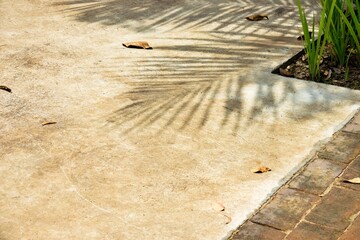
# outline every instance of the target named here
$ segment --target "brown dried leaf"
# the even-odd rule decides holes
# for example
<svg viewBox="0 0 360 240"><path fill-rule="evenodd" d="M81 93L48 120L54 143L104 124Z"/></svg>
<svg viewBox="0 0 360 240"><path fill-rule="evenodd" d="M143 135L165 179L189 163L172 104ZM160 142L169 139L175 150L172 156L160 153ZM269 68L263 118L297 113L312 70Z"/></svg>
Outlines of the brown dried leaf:
<svg viewBox="0 0 360 240"><path fill-rule="evenodd" d="M292 77L295 75L293 73L286 69L280 68L279 69L280 75L288 77Z"/></svg>
<svg viewBox="0 0 360 240"><path fill-rule="evenodd" d="M225 211L225 207L222 203L216 202L214 202L213 207L215 211Z"/></svg>
<svg viewBox="0 0 360 240"><path fill-rule="evenodd" d="M5 86L0 86L0 89L8 92L10 93L13 91L11 89Z"/></svg>
<svg viewBox="0 0 360 240"><path fill-rule="evenodd" d="M269 20L268 16L264 14L256 14L246 17L247 20L252 21L259 21L264 19L268 19Z"/></svg>
<svg viewBox="0 0 360 240"><path fill-rule="evenodd" d="M336 56L336 54L333 46L332 43L329 43L328 46L328 48L331 54L330 55Z"/></svg>
<svg viewBox="0 0 360 240"><path fill-rule="evenodd" d="M152 48L147 42L143 41L136 41L138 42L133 42L123 43L123 46L129 48L147 49L152 49Z"/></svg>
<svg viewBox="0 0 360 240"><path fill-rule="evenodd" d="M345 180L342 182L355 184L360 184L360 177L356 177L358 178L348 179L350 180Z"/></svg>
<svg viewBox="0 0 360 240"><path fill-rule="evenodd" d="M43 126L55 124L58 122L43 122L42 125Z"/></svg>
<svg viewBox="0 0 360 240"><path fill-rule="evenodd" d="M308 58L308 55L306 54L304 54L301 58L304 63Z"/></svg>
<svg viewBox="0 0 360 240"><path fill-rule="evenodd" d="M305 36L303 35L302 35L298 37L297 36L297 40L305 40ZM310 39L312 36L312 32L309 32Z"/></svg>
<svg viewBox="0 0 360 240"><path fill-rule="evenodd" d="M341 74L341 69L337 68L333 68L333 69L336 75L337 74Z"/></svg>
<svg viewBox="0 0 360 240"><path fill-rule="evenodd" d="M325 77L326 76L325 80L327 80L331 77L332 73L332 71L330 68L328 71L327 69L324 73Z"/></svg>
<svg viewBox="0 0 360 240"><path fill-rule="evenodd" d="M227 218L226 219L225 224L229 224L232 220L233 219L229 216L225 215L223 216Z"/></svg>
<svg viewBox="0 0 360 240"><path fill-rule="evenodd" d="M260 167L258 168L254 170L253 169L253 173L264 173L272 170L268 167Z"/></svg>

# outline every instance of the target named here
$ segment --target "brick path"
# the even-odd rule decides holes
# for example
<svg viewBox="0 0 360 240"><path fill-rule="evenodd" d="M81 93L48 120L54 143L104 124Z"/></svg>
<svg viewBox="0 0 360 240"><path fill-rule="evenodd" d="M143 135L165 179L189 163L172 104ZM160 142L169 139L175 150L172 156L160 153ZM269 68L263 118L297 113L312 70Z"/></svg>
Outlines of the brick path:
<svg viewBox="0 0 360 240"><path fill-rule="evenodd" d="M306 165L264 205L256 214L241 226L230 239L235 240L277 240L281 239L298 240L330 240L334 239L345 240L360 240L360 184L343 183L344 180L360 177L360 112L358 112L352 120L341 130L334 135L331 141L324 145Z"/></svg>

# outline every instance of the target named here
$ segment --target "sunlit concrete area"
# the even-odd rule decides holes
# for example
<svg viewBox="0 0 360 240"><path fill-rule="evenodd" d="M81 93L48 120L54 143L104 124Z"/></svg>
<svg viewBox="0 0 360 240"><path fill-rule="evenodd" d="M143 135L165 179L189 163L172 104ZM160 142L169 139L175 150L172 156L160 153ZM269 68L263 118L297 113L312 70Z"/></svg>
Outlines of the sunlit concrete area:
<svg viewBox="0 0 360 240"><path fill-rule="evenodd" d="M296 39L302 33L295 0L198 0L145 0L141 1L109 0L52 0L2 0L0 6L0 84L11 88L12 93L0 90L0 239L117 239L172 240L225 239L248 218L283 184L310 159L320 144L325 142L350 119L360 106L360 91L273 75L270 71L302 49L302 42ZM153 50L125 48L121 43L147 40ZM302 1L308 15L318 12L318 1ZM256 22L248 21L244 17L256 13L266 13L270 19ZM252 171L261 166L272 168L269 172L257 174Z"/></svg>

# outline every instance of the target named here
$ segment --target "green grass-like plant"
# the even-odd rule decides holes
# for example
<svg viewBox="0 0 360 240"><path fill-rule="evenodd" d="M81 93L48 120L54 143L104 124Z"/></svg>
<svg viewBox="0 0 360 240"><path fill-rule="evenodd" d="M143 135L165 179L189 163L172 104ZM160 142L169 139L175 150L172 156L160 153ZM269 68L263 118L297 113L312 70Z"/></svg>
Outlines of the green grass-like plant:
<svg viewBox="0 0 360 240"><path fill-rule="evenodd" d="M345 12L345 2L342 0L321 0L322 7L325 14L325 20L330 22L330 30L327 34L328 38L328 45L330 49L330 53L333 61L340 66L345 66L348 54L347 50L350 43L351 38L351 34L350 34L344 18L341 13ZM335 2L335 7L337 11L334 11L331 18L329 18L330 10L331 12L331 7L333 2Z"/></svg>
<svg viewBox="0 0 360 240"><path fill-rule="evenodd" d="M318 38L316 40L315 33L315 18L313 15L312 24L312 32L311 37L309 31L309 27L305 12L302 7L301 0L297 0L297 3L301 22L304 35L304 44L305 52L308 57L308 62L310 78L313 80L320 79L320 63L325 47L326 43L329 38L329 33L331 22L326 20L331 19L334 11L336 1L332 0L331 4L327 10L327 12L323 10L321 13L321 16L319 25L318 34L317 33Z"/></svg>
<svg viewBox="0 0 360 240"><path fill-rule="evenodd" d="M348 32L351 37L351 41L350 42L352 43L350 47L352 49L356 49L357 54L360 59L360 39L359 41L360 35L360 15L359 13L360 9L360 5L359 0L345 0L346 2L346 12L351 14L349 15L349 19L348 20L346 13L345 15L344 10L337 6L335 6L336 9L343 19L343 20L347 27Z"/></svg>

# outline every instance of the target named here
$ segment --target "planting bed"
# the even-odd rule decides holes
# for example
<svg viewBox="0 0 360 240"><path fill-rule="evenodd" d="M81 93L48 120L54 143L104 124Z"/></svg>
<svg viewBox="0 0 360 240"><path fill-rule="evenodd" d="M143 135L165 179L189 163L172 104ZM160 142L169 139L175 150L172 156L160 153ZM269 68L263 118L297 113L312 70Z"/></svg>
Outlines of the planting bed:
<svg viewBox="0 0 360 240"><path fill-rule="evenodd" d="M338 66L334 65L331 59L329 52L329 48L326 48L322 63L320 66L321 72L321 79L316 81L317 82L339 86L357 90L360 90L360 64L358 60L354 56L350 57L349 62L349 69L347 79L346 76L346 71L345 67ZM309 74L309 70L307 62L307 57L304 50L302 50L291 58L272 71L272 73L277 74L288 77L292 77L304 80L311 81Z"/></svg>

